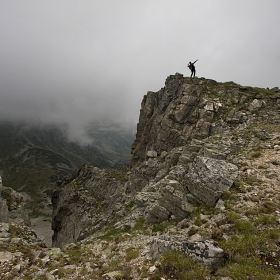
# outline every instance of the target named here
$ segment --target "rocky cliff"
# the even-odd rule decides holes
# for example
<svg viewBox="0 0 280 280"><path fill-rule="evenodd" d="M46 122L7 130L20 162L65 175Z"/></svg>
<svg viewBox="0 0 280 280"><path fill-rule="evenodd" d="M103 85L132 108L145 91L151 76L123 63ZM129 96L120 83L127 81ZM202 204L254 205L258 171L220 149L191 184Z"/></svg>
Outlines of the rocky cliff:
<svg viewBox="0 0 280 280"><path fill-rule="evenodd" d="M58 181L52 197L53 209L53 245L58 247L59 256L52 257L53 250L47 250L40 258L51 267L44 272L49 277L68 279L81 277L88 279L279 279L280 237L279 177L280 171L280 92L278 88L266 89L241 86L232 82L222 83L203 78L190 79L178 73L167 78L164 87L157 92L149 92L143 97L135 142L132 146L132 165L116 169L106 169L91 165L85 165ZM33 265L33 276L40 275ZM52 269L55 265L62 266L61 270Z"/></svg>
<svg viewBox="0 0 280 280"><path fill-rule="evenodd" d="M179 239L178 250L182 252L186 250L182 244L189 244L184 234L183 228L187 228L187 234L198 231L192 218L202 209L218 209L222 212L216 217L209 217L209 221L218 220L218 225L227 224L225 213L227 206L227 198L231 196L231 192L245 192L246 187L251 188L260 183L261 172L257 173L250 162L275 152L274 164L267 161L261 164L259 168L263 165L265 180L275 179L279 177L275 170L278 154L280 93L278 88L265 89L241 86L232 82L221 83L205 78L191 79L177 73L166 79L165 86L157 92L149 92L143 97L136 137L132 147L133 158L130 167L115 170L101 169L95 166L85 166L59 182L53 194L53 245L60 246L92 236L98 236L106 228L112 227L116 230L133 230L141 220L146 226L181 220L181 234L175 240L165 235L149 241L154 245L149 248L150 256L158 258L164 251L174 249ZM225 261L226 255L221 248L216 252L219 257L211 263L212 269ZM195 253L189 251L189 255L199 255L207 264L208 246L203 252ZM202 239L198 242L213 242L212 238ZM210 223L212 236L215 223ZM241 203L236 199L235 204Z"/></svg>
<svg viewBox="0 0 280 280"><path fill-rule="evenodd" d="M278 124L278 119L275 113L279 111L279 92L268 90L241 86L231 82L222 84L212 80L202 78L198 79L185 78L179 73L166 78L165 87L157 92L149 92L143 97L135 142L132 146L132 165L130 169L116 170L101 169L93 166L86 166L60 181L53 195L54 210L53 215L54 244L59 246L82 238L109 224L113 223L117 226L125 226L133 227L139 217L143 217L147 223L155 223L164 221L174 217L182 219L187 217L196 209L196 205L200 203L214 207L224 192L229 190L237 177L242 160L241 154L252 152L261 148L262 141L270 139L272 126ZM266 127L268 119L271 126L268 132Z"/></svg>

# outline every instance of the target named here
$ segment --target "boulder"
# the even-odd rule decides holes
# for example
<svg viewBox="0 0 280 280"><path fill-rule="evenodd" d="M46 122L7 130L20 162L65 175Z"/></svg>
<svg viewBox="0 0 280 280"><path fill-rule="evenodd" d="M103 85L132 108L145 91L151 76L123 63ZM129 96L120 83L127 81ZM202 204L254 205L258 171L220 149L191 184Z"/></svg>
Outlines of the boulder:
<svg viewBox="0 0 280 280"><path fill-rule="evenodd" d="M263 100L255 99L249 104L248 110L253 113L258 111L262 108L265 107L266 104L265 103Z"/></svg>
<svg viewBox="0 0 280 280"><path fill-rule="evenodd" d="M190 204L187 197L187 193L185 188L179 181L169 178L169 175L168 175L156 183L151 183L144 188L143 191L138 193L135 198L136 199L136 203L139 207L143 207L146 209L144 210L145 220L149 223L158 223L168 219L172 216L180 218L184 218L188 216L196 208L191 204ZM173 177L176 176L172 173L176 173L173 168L171 172Z"/></svg>
<svg viewBox="0 0 280 280"><path fill-rule="evenodd" d="M197 156L193 163L191 163L188 171L185 176L187 187L190 193L196 197L196 198L204 203L209 206L214 206L224 191L229 190L233 183L233 181L237 176L238 167L234 165L223 160L221 160L199 156Z"/></svg>
<svg viewBox="0 0 280 280"><path fill-rule="evenodd" d="M157 152L155 150L151 150L147 152L147 157L156 158L157 156Z"/></svg>
<svg viewBox="0 0 280 280"><path fill-rule="evenodd" d="M11 252L7 251L4 251L0 252L0 263L8 262L13 260L13 254Z"/></svg>
<svg viewBox="0 0 280 280"><path fill-rule="evenodd" d="M182 253L192 258L196 261L204 265L209 267L213 271L225 263L225 254L223 250L212 240L203 238L197 234L193 236L189 237L178 235L169 235L165 234L155 238L152 242L150 248L150 255L152 259L156 260L160 258L162 254L168 251L177 251Z"/></svg>

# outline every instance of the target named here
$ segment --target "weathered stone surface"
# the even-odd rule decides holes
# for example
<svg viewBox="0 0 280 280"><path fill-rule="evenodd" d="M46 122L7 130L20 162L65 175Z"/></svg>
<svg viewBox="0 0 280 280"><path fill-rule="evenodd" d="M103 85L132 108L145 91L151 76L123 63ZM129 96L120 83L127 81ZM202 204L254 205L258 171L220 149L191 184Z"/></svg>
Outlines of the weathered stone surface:
<svg viewBox="0 0 280 280"><path fill-rule="evenodd" d="M86 166L76 171L74 177L70 183L64 185L64 182L60 182L61 185L53 192L52 200L53 206L53 215L52 228L54 232L53 239L53 245L58 247L84 238L88 235L90 231L100 228L106 225L109 221L112 222L120 217L115 215L119 210L118 205L123 199L123 195L125 192L126 172L117 171L117 170L112 171L98 168L94 166Z"/></svg>
<svg viewBox="0 0 280 280"><path fill-rule="evenodd" d="M216 270L220 266L224 264L225 260L225 255L223 250L217 246L214 242L210 240L204 239L199 235L195 235L189 238L178 235L179 236L162 235L154 239L151 244L150 251L151 258L156 260L159 259L162 254L167 251L177 251L185 254L191 257L195 260L209 267L213 270Z"/></svg>
<svg viewBox="0 0 280 280"><path fill-rule="evenodd" d="M172 216L176 217L181 218L187 217L195 208L192 204L188 202L186 188L176 180L171 178L179 178L183 176L182 173L186 170L182 166L180 170L179 166L177 169L173 168L170 175L168 175L156 183L151 183L148 185L140 192L136 195L135 199L138 206L144 208L144 217L148 223L158 223L168 219Z"/></svg>
<svg viewBox="0 0 280 280"><path fill-rule="evenodd" d="M264 130L256 129L253 131L255 136L261 140L267 140L272 138L268 132Z"/></svg>
<svg viewBox="0 0 280 280"><path fill-rule="evenodd" d="M157 156L157 152L153 150L147 152L147 157L149 157L156 158Z"/></svg>
<svg viewBox="0 0 280 280"><path fill-rule="evenodd" d="M10 227L9 224L10 223L1 222L0 225L0 232L8 232Z"/></svg>
<svg viewBox="0 0 280 280"><path fill-rule="evenodd" d="M121 271L112 271L114 272L109 272L105 274L102 275L102 278L105 280L112 280L117 279L118 276L122 275Z"/></svg>
<svg viewBox="0 0 280 280"><path fill-rule="evenodd" d="M280 91L279 88L280 87L274 87L270 89L271 91L278 92Z"/></svg>
<svg viewBox="0 0 280 280"><path fill-rule="evenodd" d="M274 99L279 100L280 98L280 92L278 93L277 93L273 95L270 96L271 99ZM279 92L279 89L278 90Z"/></svg>
<svg viewBox="0 0 280 280"><path fill-rule="evenodd" d="M8 208L6 202L6 200L5 200L0 197L0 222L9 222L9 213Z"/></svg>
<svg viewBox="0 0 280 280"><path fill-rule="evenodd" d="M2 251L4 252L0 252L0 263L3 262L11 261L13 259L13 255L12 253L7 251Z"/></svg>
<svg viewBox="0 0 280 280"><path fill-rule="evenodd" d="M236 166L225 161L209 158L198 156L195 160L190 166L189 170L185 177L187 181L187 187L190 192L198 199L206 204L210 206L214 206L217 201L221 196L223 192L229 189L233 183L233 180L236 178L238 169Z"/></svg>
<svg viewBox="0 0 280 280"><path fill-rule="evenodd" d="M265 107L265 102L263 100L255 99L249 104L248 110L251 112L256 112L260 110L261 108Z"/></svg>
<svg viewBox="0 0 280 280"><path fill-rule="evenodd" d="M1 183L0 188L0 222L14 222L19 224L23 224L30 225L30 220L27 213L24 208L25 200L24 202L23 196L21 193L17 192L11 188L7 187L4 187Z"/></svg>

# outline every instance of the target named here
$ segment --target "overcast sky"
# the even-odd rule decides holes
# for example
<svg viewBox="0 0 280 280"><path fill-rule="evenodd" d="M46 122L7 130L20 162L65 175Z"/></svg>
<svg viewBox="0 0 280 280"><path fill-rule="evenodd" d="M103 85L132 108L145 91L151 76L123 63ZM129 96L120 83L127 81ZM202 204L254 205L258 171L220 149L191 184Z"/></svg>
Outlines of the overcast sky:
<svg viewBox="0 0 280 280"><path fill-rule="evenodd" d="M188 62L196 60L197 76L209 78L222 82L233 81L242 85L262 87L270 87L280 86L280 16L280 0L274 0L157 0L75 0L33 0L2 0L0 8L0 119L21 120L25 119L45 123L68 123L73 130L92 120L106 116L119 120L138 121L140 106L143 97L149 90L156 91L163 87L166 77L177 72L189 76Z"/></svg>

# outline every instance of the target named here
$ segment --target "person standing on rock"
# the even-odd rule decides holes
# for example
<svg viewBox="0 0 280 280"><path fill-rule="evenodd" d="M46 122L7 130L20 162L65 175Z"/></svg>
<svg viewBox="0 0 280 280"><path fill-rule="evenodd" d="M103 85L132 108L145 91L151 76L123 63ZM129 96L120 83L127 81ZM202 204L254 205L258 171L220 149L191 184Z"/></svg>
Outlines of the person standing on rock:
<svg viewBox="0 0 280 280"><path fill-rule="evenodd" d="M195 77L196 71L194 64L199 60L197 58L197 60L192 63L193 62L189 62L188 66L191 71L191 76L190 76L192 79L192 76Z"/></svg>

